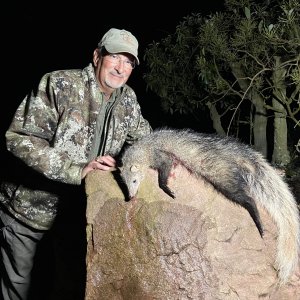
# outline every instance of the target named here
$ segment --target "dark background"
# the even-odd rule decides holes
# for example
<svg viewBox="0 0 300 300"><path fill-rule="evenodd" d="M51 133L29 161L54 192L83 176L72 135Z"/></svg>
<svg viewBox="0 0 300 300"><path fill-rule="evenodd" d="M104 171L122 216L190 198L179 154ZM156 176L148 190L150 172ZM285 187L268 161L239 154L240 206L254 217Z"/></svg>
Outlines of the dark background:
<svg viewBox="0 0 300 300"><path fill-rule="evenodd" d="M176 27L183 18L193 13L207 14L212 11L221 10L223 6L224 0L199 1L185 1L179 4L168 4L161 1L141 2L134 4L127 2L84 1L69 3L65 1L54 1L49 2L41 1L35 3L24 1L2 4L1 15L2 47L2 76L4 76L4 85L2 85L1 136L9 124L13 113L25 95L41 77L45 73L55 70L73 68L83 68L91 62L93 52L104 33L112 27L129 30L136 36L139 42L139 56L141 63L133 72L128 82L136 92L146 118L155 126L160 124L161 119L166 117L160 113L159 99L150 91L146 91L146 86L142 76L145 71L143 64L143 57L145 48L154 41L158 41L175 31Z"/></svg>

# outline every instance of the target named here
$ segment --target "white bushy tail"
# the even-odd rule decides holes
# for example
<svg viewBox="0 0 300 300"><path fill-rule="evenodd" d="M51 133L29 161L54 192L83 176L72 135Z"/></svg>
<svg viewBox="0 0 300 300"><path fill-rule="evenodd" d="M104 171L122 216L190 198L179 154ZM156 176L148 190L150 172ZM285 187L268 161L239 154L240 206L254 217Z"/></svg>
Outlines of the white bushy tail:
<svg viewBox="0 0 300 300"><path fill-rule="evenodd" d="M260 183L250 184L252 188L251 193L254 199L258 201L267 211L270 214L278 228L276 266L278 269L278 274L281 284L286 283L295 270L299 262L300 242L300 225L299 210L295 199L288 186L284 181L282 177L278 174L276 170L266 163L262 164L261 176L257 179L251 177L251 180L260 180Z"/></svg>

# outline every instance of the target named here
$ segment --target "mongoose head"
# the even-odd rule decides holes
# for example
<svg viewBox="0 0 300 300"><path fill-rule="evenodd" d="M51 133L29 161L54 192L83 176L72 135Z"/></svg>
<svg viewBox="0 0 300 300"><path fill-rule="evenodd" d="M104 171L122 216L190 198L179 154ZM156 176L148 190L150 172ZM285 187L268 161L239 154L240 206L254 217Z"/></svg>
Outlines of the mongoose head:
<svg viewBox="0 0 300 300"><path fill-rule="evenodd" d="M120 173L120 175L124 184L126 185L128 192L129 199L131 199L135 197L138 191L140 184L144 178L145 174L145 170L143 170L142 166L137 164L132 164L134 165L124 165L119 167Z"/></svg>

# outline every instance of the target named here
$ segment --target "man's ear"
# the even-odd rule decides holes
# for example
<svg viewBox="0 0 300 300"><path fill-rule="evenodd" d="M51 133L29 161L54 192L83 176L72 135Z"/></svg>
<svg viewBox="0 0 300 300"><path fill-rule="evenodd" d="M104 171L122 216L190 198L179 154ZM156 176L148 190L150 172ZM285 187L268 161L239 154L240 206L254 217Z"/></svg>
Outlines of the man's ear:
<svg viewBox="0 0 300 300"><path fill-rule="evenodd" d="M98 65L99 60L100 60L99 50L100 49L96 48L93 53L93 61L94 67L97 67Z"/></svg>

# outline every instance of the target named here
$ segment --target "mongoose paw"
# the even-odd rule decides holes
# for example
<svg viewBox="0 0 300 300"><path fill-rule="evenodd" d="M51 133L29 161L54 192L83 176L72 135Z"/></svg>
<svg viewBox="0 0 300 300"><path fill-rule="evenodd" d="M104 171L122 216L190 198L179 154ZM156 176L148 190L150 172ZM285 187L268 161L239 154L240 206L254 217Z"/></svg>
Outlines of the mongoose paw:
<svg viewBox="0 0 300 300"><path fill-rule="evenodd" d="M173 193L169 188L170 187L164 186L160 187L162 188L164 192L174 199L175 197L174 191Z"/></svg>

